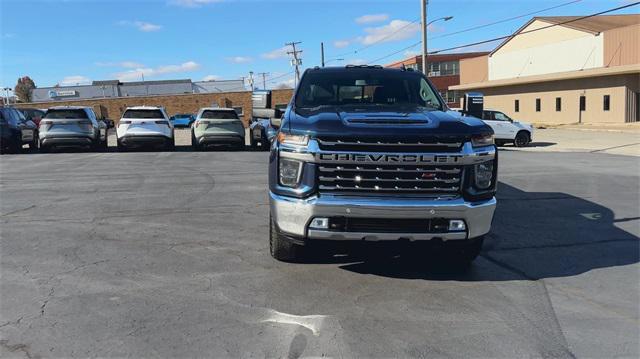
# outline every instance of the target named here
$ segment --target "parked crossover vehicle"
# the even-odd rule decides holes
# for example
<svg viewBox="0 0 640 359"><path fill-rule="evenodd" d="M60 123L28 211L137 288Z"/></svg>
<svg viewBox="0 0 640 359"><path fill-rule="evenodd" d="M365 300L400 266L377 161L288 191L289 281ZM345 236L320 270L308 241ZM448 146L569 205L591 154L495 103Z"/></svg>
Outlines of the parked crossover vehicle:
<svg viewBox="0 0 640 359"><path fill-rule="evenodd" d="M195 117L191 114L177 114L175 115L170 117L170 121L174 127L174 128L183 127L190 127L195 120Z"/></svg>
<svg viewBox="0 0 640 359"><path fill-rule="evenodd" d="M15 153L20 151L24 144L28 144L30 149L37 149L38 145L38 133L37 126L30 120L26 119L20 111L14 108L8 107L2 107L0 110L0 152L4 153L11 152Z"/></svg>
<svg viewBox="0 0 640 359"><path fill-rule="evenodd" d="M403 69L385 69L379 66L349 66L342 68L313 68L305 71L282 120L274 118L272 124L280 128L271 150L269 169L270 221L270 251L274 258L287 261L299 259L305 248L313 250L312 244L324 241L349 241L359 243L370 241L403 242L423 242L448 262L464 266L473 261L480 252L484 236L489 232L496 204L497 175L498 159L492 129L479 119L451 111L429 80L421 73Z"/></svg>
<svg viewBox="0 0 640 359"><path fill-rule="evenodd" d="M230 145L238 147L244 146L245 140L245 129L235 110L231 108L202 108L198 113L192 129L192 147L199 150L212 145Z"/></svg>
<svg viewBox="0 0 640 359"><path fill-rule="evenodd" d="M530 123L519 122L512 119L502 112L493 110L483 110L483 121L493 129L495 134L495 141L497 145L503 145L504 143L511 142L517 147L522 147L527 145L532 141L533 127Z"/></svg>
<svg viewBox="0 0 640 359"><path fill-rule="evenodd" d="M147 147L160 147L169 150L173 150L175 146L174 137L174 129L163 107L140 106L127 108L119 122L117 128L117 145L119 150L126 150L132 148Z"/></svg>
<svg viewBox="0 0 640 359"><path fill-rule="evenodd" d="M24 115L27 119L32 121L37 125L35 126L39 126L41 120L44 116L46 112L40 109L30 108L23 108L19 110L24 114Z"/></svg>
<svg viewBox="0 0 640 359"><path fill-rule="evenodd" d="M106 127L102 122L98 121L92 107L72 106L51 107L40 122L39 131L39 138L40 150L45 152L53 148L68 147L77 147L88 148L96 151L106 149L107 147L107 131Z"/></svg>

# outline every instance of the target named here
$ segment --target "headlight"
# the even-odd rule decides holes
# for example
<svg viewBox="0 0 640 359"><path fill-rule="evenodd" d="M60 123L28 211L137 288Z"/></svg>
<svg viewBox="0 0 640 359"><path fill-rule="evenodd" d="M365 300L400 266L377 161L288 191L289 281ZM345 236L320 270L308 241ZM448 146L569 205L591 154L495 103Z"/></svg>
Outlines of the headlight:
<svg viewBox="0 0 640 359"><path fill-rule="evenodd" d="M493 161L488 161L490 162L486 162L479 164L475 164L475 184L477 188L482 189L487 189L492 186L493 180L493 174L494 166Z"/></svg>
<svg viewBox="0 0 640 359"><path fill-rule="evenodd" d="M286 159L279 159L279 180L281 185L288 187L296 187L299 182L302 170L302 162L296 160Z"/></svg>
<svg viewBox="0 0 640 359"><path fill-rule="evenodd" d="M303 135L296 135L286 134L282 132L279 132L278 137L278 139L279 143L286 144L291 144L296 145L305 146L307 145L309 140L309 136Z"/></svg>
<svg viewBox="0 0 640 359"><path fill-rule="evenodd" d="M493 145L494 143L494 135L492 134L489 135L487 134L483 135L473 135L471 139L472 141L472 146L475 147L480 147L484 146Z"/></svg>

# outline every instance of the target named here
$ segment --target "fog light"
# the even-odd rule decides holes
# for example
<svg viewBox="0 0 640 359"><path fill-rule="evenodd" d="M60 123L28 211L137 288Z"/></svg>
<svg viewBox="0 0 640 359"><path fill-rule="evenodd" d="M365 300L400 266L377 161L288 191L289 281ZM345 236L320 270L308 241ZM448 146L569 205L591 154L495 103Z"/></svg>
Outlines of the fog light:
<svg viewBox="0 0 640 359"><path fill-rule="evenodd" d="M328 229L329 227L329 220L328 218L318 217L319 218L314 218L311 222L309 227L311 228L318 229Z"/></svg>
<svg viewBox="0 0 640 359"><path fill-rule="evenodd" d="M464 231L466 230L466 226L464 221L462 220L450 220L449 223L449 231Z"/></svg>

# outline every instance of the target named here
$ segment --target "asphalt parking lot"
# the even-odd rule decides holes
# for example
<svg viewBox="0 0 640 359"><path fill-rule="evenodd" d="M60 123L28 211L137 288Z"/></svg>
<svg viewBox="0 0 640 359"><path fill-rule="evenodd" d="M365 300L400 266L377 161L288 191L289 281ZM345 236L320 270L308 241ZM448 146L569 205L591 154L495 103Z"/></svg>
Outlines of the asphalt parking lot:
<svg viewBox="0 0 640 359"><path fill-rule="evenodd" d="M468 273L456 273L399 257L374 258L344 254L305 264L287 264L274 261L268 254L267 152L215 151L193 153L181 147L178 152L88 153L27 154L3 156L0 163L1 276L0 281L0 353L2 357L473 357L639 357L640 218L638 188L640 170L637 158L599 153L542 153L501 151L499 202L492 233L487 238L484 251Z"/></svg>

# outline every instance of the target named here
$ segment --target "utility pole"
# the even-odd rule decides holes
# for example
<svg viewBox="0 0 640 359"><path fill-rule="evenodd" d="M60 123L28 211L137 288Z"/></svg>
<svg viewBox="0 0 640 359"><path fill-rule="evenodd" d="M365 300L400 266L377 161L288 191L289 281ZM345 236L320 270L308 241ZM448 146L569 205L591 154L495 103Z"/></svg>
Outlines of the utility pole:
<svg viewBox="0 0 640 359"><path fill-rule="evenodd" d="M422 44L422 70L425 75L429 74L428 73L427 60L427 21L427 14L428 0L421 0L421 10Z"/></svg>
<svg viewBox="0 0 640 359"><path fill-rule="evenodd" d="M325 43L321 42L321 66L324 67L325 67L325 63L324 48L324 44Z"/></svg>
<svg viewBox="0 0 640 359"><path fill-rule="evenodd" d="M262 77L263 86L263 90L266 90L266 76L270 73L266 72L260 72L262 73L258 73L257 75L261 75Z"/></svg>
<svg viewBox="0 0 640 359"><path fill-rule="evenodd" d="M250 86L252 93L254 90L254 86L253 71L250 71L249 74L249 81L248 79Z"/></svg>
<svg viewBox="0 0 640 359"><path fill-rule="evenodd" d="M302 61L298 56L298 54L302 53L302 50L296 50L296 45L302 43L300 42L293 42L289 43L286 43L285 46L291 46L293 50L286 53L293 56L293 58L291 61L291 65L295 67L295 82L294 87L296 87L300 79L300 74L299 67L302 63Z"/></svg>

